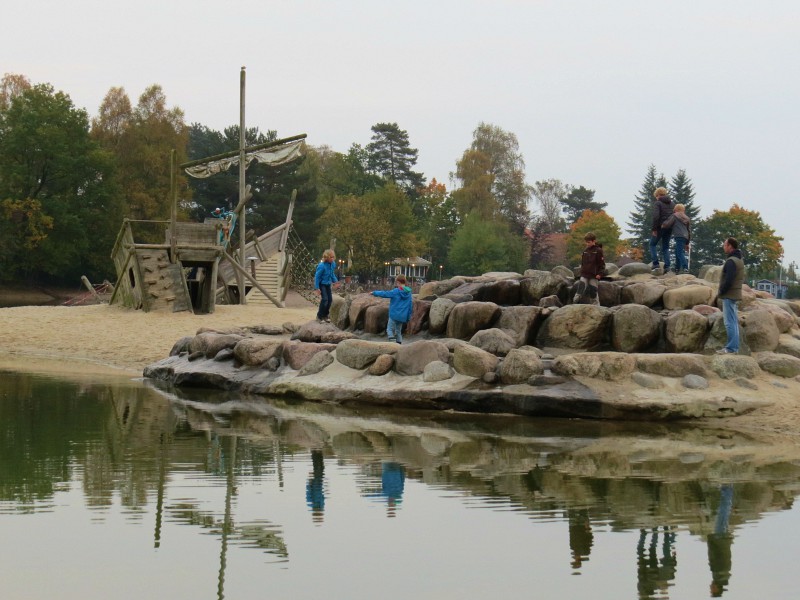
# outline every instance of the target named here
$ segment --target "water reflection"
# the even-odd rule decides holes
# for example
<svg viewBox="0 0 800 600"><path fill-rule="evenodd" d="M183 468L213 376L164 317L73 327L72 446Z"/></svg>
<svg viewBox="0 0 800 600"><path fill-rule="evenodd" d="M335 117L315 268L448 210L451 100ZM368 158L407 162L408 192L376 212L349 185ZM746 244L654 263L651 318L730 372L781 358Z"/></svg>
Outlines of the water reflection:
<svg viewBox="0 0 800 600"><path fill-rule="evenodd" d="M113 504L119 501L129 522L137 522L153 512L152 547L161 551L166 529L179 523L217 541L217 598L226 596L231 547L258 549L274 565L304 564L308 554L300 523L277 504L281 498L265 493L264 482L290 490L296 467L301 466L304 487L285 502L303 507L307 522L320 531L375 506L385 518L413 527L425 488L472 508L524 515L533 523L561 523L561 540L546 543L566 549L558 562L583 581L596 561L604 565L604 546L611 533L628 533L631 545L616 559L620 579L631 580L639 598L668 598L672 588L701 574L709 587L699 595L726 596L736 589L731 554L737 527L791 507L800 482L800 451L792 444L736 432L667 425L554 421L442 413L396 412L389 417L375 410L246 398L195 391L177 393L134 383L73 384L41 377L3 373L0 379L0 518L61 510L59 497L77 484L97 523L113 520ZM684 550L679 571L678 550L699 542L707 547L707 565L687 559ZM363 547L373 543L393 546L392 540L373 541L355 526L351 529ZM583 586L559 580L559 586Z"/></svg>

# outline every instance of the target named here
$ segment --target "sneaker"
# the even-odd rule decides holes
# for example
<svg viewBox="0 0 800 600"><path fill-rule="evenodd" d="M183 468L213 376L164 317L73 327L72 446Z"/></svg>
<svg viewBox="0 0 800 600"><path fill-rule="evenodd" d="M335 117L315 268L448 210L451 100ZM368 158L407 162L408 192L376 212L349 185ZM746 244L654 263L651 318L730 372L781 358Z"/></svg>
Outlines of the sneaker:
<svg viewBox="0 0 800 600"><path fill-rule="evenodd" d="M328 317L327 317L322 320L326 323L330 323L331 321L332 320Z"/></svg>
<svg viewBox="0 0 800 600"><path fill-rule="evenodd" d="M388 337L387 340L389 342L395 342L397 341L395 337Z"/></svg>
<svg viewBox="0 0 800 600"><path fill-rule="evenodd" d="M735 353L726 348L723 348L716 351L716 354L723 355L728 354L732 354Z"/></svg>
<svg viewBox="0 0 800 600"><path fill-rule="evenodd" d="M315 320L319 323L324 323L325 321L325 319L323 318L318 318Z"/></svg>

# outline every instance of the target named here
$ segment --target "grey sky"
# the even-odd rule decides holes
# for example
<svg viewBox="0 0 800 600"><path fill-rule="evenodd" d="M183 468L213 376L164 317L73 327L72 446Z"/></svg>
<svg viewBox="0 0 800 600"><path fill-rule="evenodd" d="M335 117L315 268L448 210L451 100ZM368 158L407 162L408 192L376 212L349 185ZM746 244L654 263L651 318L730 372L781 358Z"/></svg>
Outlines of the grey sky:
<svg viewBox="0 0 800 600"><path fill-rule="evenodd" d="M368 144L375 122L397 122L419 151L418 169L444 184L481 120L515 133L526 162L528 182L551 178L594 189L623 229L647 169L651 162L669 178L683 167L694 184L702 216L737 203L760 214L784 239L786 262L800 262L800 211L795 205L794 178L800 174L798 108L800 101L800 4L795 1L673 0L668 2L563 0L521 1L273 1L141 0L137 2L28 0L3 7L2 72L26 74L33 82L47 82L70 94L75 104L94 115L108 88L122 85L134 101L150 83L161 84L171 105L183 108L188 123L198 122L218 130L238 122L239 68L247 66L247 125L276 130L282 137L307 132L309 143L345 152L352 143Z"/></svg>

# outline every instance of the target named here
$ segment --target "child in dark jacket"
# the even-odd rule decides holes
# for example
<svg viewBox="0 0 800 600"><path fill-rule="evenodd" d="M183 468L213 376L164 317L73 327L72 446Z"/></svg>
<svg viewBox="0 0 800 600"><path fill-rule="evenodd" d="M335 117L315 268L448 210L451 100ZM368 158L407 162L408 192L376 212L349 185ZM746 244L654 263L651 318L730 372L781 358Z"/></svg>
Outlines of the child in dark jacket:
<svg viewBox="0 0 800 600"><path fill-rule="evenodd" d="M605 271L604 253L601 244L597 243L595 234L589 231L584 237L586 244L586 248L582 254L581 261L580 279L577 287L577 291L573 299L574 303L584 302L587 298L590 304L600 305L598 294L598 281L603 275Z"/></svg>
<svg viewBox="0 0 800 600"><path fill-rule="evenodd" d="M390 299L389 308L389 317L386 331L387 335L388 341L393 342L402 343L402 331L403 325L409 321L411 316L413 303L411 289L406 284L406 278L402 275L398 275L395 280L396 287L390 291L373 291L372 295Z"/></svg>

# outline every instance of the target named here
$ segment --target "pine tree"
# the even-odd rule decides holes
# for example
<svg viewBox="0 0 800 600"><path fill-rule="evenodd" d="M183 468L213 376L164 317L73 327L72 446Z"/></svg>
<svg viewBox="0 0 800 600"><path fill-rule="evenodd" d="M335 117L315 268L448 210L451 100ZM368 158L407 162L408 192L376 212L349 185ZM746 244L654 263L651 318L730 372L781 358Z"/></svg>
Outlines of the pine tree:
<svg viewBox="0 0 800 600"><path fill-rule="evenodd" d="M663 173L658 173L655 165L651 164L649 167L641 188L635 198L635 209L630 213L629 220L626 224L628 232L632 234L631 243L635 246L646 248L651 237L654 196L654 191L659 187L667 187L667 182Z"/></svg>
<svg viewBox="0 0 800 600"><path fill-rule="evenodd" d="M425 178L422 173L414 172L413 167L417 164L418 150L410 147L408 133L400 129L397 123L379 123L371 127L373 133L372 140L366 147L370 170L399 186L412 196L416 196L417 190L425 185Z"/></svg>
<svg viewBox="0 0 800 600"><path fill-rule="evenodd" d="M680 169L672 179L669 186L670 194L673 200L677 204L679 203L684 205L686 215L694 222L698 219L700 212L700 207L695 205L693 201L695 196L691 180L686 174L685 169Z"/></svg>
<svg viewBox="0 0 800 600"><path fill-rule="evenodd" d="M569 192L565 198L561 200L562 210L569 225L580 219L585 210L590 210L596 212L602 211L607 207L607 203L603 202L598 202L594 200L595 190L588 189L583 186L576 188L569 185Z"/></svg>

